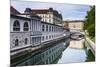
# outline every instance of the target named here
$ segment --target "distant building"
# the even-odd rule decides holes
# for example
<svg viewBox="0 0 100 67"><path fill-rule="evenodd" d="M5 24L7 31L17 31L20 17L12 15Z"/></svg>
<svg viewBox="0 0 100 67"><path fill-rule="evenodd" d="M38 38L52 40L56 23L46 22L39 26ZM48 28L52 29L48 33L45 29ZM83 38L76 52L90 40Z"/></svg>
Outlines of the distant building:
<svg viewBox="0 0 100 67"><path fill-rule="evenodd" d="M63 24L64 28L69 28L71 32L74 32L83 31L84 24L84 20L74 20L70 21L63 21Z"/></svg>
<svg viewBox="0 0 100 67"><path fill-rule="evenodd" d="M61 25L62 23L62 16L57 10L53 10L53 8L45 9L34 9L26 8L23 14L35 14L41 17L42 18L41 21L54 24Z"/></svg>

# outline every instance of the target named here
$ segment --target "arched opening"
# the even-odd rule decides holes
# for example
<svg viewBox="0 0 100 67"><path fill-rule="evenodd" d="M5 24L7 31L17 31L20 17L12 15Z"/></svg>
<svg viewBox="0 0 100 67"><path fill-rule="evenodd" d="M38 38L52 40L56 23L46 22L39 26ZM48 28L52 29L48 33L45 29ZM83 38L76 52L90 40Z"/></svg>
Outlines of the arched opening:
<svg viewBox="0 0 100 67"><path fill-rule="evenodd" d="M15 46L18 46L19 44L19 42L17 38L15 41Z"/></svg>
<svg viewBox="0 0 100 67"><path fill-rule="evenodd" d="M24 24L24 31L28 31L29 29L28 23L26 21Z"/></svg>
<svg viewBox="0 0 100 67"><path fill-rule="evenodd" d="M18 20L17 20L15 21L14 22L13 27L13 31L20 31L20 24Z"/></svg>

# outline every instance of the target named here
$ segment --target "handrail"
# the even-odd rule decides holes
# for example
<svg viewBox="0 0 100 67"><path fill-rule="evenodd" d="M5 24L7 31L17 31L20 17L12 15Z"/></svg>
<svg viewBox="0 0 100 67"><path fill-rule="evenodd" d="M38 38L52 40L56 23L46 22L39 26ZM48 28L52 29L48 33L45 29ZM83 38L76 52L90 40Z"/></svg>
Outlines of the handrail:
<svg viewBox="0 0 100 67"><path fill-rule="evenodd" d="M86 42L87 40L88 45L91 49L91 50L95 56L95 46L94 42L93 42L87 37L85 37Z"/></svg>

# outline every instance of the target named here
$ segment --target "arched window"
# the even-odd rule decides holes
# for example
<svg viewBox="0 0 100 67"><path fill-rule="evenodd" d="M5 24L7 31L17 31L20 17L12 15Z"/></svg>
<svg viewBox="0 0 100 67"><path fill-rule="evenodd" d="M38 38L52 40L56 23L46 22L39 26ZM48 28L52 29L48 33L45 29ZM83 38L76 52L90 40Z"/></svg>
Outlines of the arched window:
<svg viewBox="0 0 100 67"><path fill-rule="evenodd" d="M28 31L29 29L28 23L26 21L24 24L24 31Z"/></svg>
<svg viewBox="0 0 100 67"><path fill-rule="evenodd" d="M13 31L20 31L20 24L18 20L17 20L15 21L14 22L13 27Z"/></svg>
<svg viewBox="0 0 100 67"><path fill-rule="evenodd" d="M15 46L18 46L19 44L19 42L17 38L15 41Z"/></svg>
<svg viewBox="0 0 100 67"><path fill-rule="evenodd" d="M29 39L25 38L25 44L27 44L28 40Z"/></svg>

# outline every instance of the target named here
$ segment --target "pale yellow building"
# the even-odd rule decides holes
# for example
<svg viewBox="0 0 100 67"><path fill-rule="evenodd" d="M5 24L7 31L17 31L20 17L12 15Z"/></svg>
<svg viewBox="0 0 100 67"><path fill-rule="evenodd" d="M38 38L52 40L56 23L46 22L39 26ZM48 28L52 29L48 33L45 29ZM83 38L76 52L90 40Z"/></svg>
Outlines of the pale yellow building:
<svg viewBox="0 0 100 67"><path fill-rule="evenodd" d="M64 20L63 25L65 28L69 28L71 32L72 31L83 31L84 23L84 21L82 20L75 20L71 21L65 21Z"/></svg>

